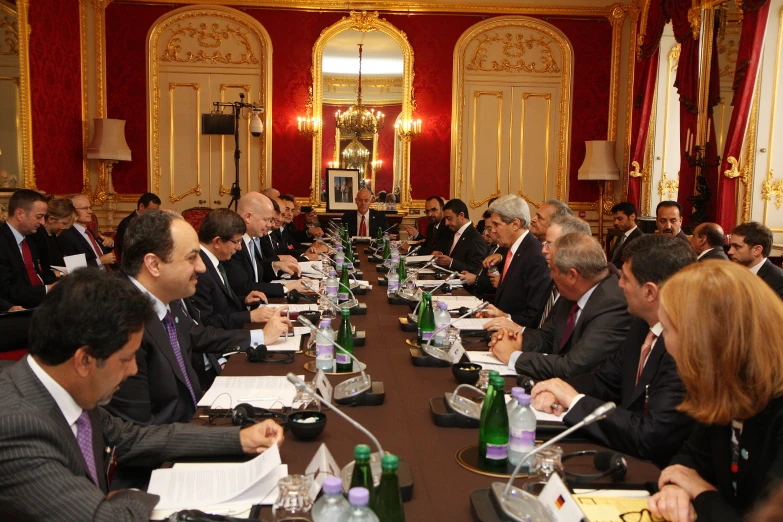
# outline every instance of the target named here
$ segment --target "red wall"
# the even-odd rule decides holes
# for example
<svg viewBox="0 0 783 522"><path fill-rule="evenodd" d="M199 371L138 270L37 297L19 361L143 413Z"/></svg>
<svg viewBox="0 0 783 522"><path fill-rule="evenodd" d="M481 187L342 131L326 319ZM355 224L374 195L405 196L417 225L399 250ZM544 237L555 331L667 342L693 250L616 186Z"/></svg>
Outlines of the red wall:
<svg viewBox="0 0 783 522"><path fill-rule="evenodd" d="M80 192L82 188L82 159L83 153L81 111L81 61L79 35L79 2L62 2L58 0L36 0L29 3L28 19L31 27L30 40L30 91L32 106L32 118L35 174L38 188L49 193L71 193Z"/></svg>
<svg viewBox="0 0 783 522"><path fill-rule="evenodd" d="M79 191L81 184L81 148L78 19L78 8L52 0L36 0L31 8L31 60L37 173L40 187L54 191ZM423 120L423 135L413 142L411 156L412 195L419 200L431 194L448 194L450 162L452 57L456 41L467 28L488 17L480 15L385 15L387 20L405 32L414 50L414 84L418 109L415 115ZM312 47L322 30L340 19L345 13L325 13L247 8L246 12L258 20L269 32L273 47L272 146L273 179L275 187L298 196L308 196L311 174L312 142L296 133L296 118L303 113L311 78ZM107 74L108 116L127 120L126 136L134 161L115 167L115 186L119 192L139 193L147 189L146 72L146 34L156 19L173 7L130 4L111 4L107 10ZM543 18L565 32L575 50L569 201L597 200L597 186L575 180L584 156L584 140L606 138L608 119L611 43L611 27L607 19L571 19ZM53 33L59 43L56 50L50 49ZM48 59L56 52L59 59Z"/></svg>

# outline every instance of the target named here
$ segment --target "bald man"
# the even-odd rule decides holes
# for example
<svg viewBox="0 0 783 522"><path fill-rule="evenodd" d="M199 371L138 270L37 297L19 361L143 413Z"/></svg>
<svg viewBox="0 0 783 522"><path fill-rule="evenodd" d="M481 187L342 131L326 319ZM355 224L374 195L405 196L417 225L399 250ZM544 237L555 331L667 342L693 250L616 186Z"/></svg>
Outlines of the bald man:
<svg viewBox="0 0 783 522"><path fill-rule="evenodd" d="M725 252L723 247L725 243L725 235L723 229L716 223L707 222L701 224L696 227L689 241L692 248L697 255L697 261L701 262L708 259L714 259L729 260Z"/></svg>
<svg viewBox="0 0 783 522"><path fill-rule="evenodd" d="M349 237L359 236L368 237L376 237L379 228L385 232L389 227L386 218L385 213L370 209L370 204L372 200L372 195L370 191L366 189L362 189L357 192L355 199L357 210L345 212L342 217L342 224L348 227Z"/></svg>
<svg viewBox="0 0 783 522"><path fill-rule="evenodd" d="M280 195L280 191L271 187L264 189L261 193L267 197L277 199Z"/></svg>
<svg viewBox="0 0 783 522"><path fill-rule="evenodd" d="M82 193L71 198L76 214L75 221L72 227L63 230L57 238L57 242L64 256L84 254L88 265L97 266L103 270L107 267L116 269L116 258L113 252L114 241L89 228L94 219L89 198Z"/></svg>

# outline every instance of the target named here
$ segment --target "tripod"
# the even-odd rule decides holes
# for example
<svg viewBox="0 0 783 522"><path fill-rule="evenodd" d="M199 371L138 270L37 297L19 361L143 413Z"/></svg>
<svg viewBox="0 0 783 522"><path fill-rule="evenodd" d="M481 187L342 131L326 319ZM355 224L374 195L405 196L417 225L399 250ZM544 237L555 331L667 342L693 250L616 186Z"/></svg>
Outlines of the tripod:
<svg viewBox="0 0 783 522"><path fill-rule="evenodd" d="M241 155L241 151L239 145L239 124L242 108L249 108L255 113L264 113L264 108L255 104L244 103L245 93L239 93L240 101L228 103L213 102L213 106L217 109L219 107L231 107L234 120L234 131L235 149L234 154L235 174L235 178L229 191L231 195L231 199L227 207L230 210L233 205L235 212L238 207L238 201L241 195L241 190L239 182L239 164ZM260 128L256 128L251 118L250 132L255 136L260 136L263 127L259 125Z"/></svg>

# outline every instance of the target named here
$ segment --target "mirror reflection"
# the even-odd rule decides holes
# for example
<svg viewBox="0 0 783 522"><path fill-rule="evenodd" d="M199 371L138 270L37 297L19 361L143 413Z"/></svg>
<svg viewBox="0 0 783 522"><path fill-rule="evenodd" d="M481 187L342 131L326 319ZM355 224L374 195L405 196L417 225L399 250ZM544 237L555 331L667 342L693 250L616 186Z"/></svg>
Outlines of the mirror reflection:
<svg viewBox="0 0 783 522"><path fill-rule="evenodd" d="M399 193L400 187L399 165L395 158L398 147L394 124L402 111L404 59L400 47L390 36L379 31L365 32L347 30L341 32L328 41L324 48L322 64L323 77L322 108L323 120L323 165L359 170L361 183L376 194L381 191ZM358 108L367 109L361 114Z"/></svg>
<svg viewBox="0 0 783 522"><path fill-rule="evenodd" d="M0 108L0 175L0 190L10 190L24 186L21 149L20 76L18 25L16 9L14 4L5 0L0 0Z"/></svg>

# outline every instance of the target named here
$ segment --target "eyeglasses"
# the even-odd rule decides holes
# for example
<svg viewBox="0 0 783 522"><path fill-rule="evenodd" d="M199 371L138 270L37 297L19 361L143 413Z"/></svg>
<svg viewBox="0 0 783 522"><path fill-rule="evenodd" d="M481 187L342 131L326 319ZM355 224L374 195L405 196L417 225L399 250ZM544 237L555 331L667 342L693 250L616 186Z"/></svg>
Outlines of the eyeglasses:
<svg viewBox="0 0 783 522"><path fill-rule="evenodd" d="M647 509L643 509L637 512L631 512L620 514L620 519L624 522L656 522L663 519L653 518L652 513Z"/></svg>
<svg viewBox="0 0 783 522"><path fill-rule="evenodd" d="M555 242L551 242L545 241L542 244L542 248L546 248L549 249L554 243Z"/></svg>
<svg viewBox="0 0 783 522"><path fill-rule="evenodd" d="M492 232L492 228L490 227L485 227L483 234L484 235L488 235Z"/></svg>
<svg viewBox="0 0 783 522"><path fill-rule="evenodd" d="M240 246L242 242L242 239L235 240L231 239L227 240L227 241L232 243L237 246Z"/></svg>

